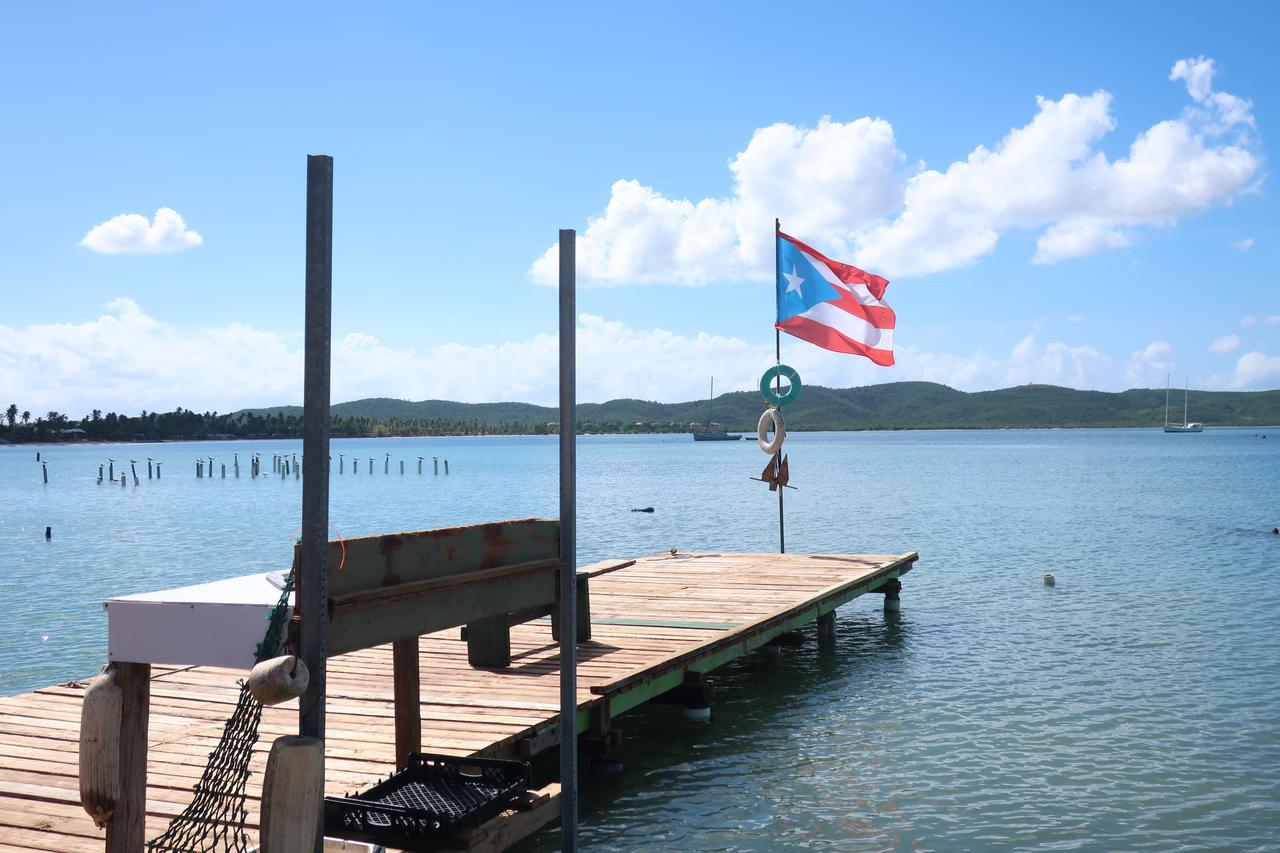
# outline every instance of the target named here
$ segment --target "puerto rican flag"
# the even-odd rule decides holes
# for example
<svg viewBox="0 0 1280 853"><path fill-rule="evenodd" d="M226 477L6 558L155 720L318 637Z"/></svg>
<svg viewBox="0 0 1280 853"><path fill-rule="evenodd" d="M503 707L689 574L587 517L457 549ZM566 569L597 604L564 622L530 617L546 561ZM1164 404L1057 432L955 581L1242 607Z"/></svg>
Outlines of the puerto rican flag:
<svg viewBox="0 0 1280 853"><path fill-rule="evenodd" d="M893 332L896 320L893 310L882 301L888 280L852 266L831 260L795 238L777 231L777 329L828 350L861 355L882 366L893 366Z"/></svg>

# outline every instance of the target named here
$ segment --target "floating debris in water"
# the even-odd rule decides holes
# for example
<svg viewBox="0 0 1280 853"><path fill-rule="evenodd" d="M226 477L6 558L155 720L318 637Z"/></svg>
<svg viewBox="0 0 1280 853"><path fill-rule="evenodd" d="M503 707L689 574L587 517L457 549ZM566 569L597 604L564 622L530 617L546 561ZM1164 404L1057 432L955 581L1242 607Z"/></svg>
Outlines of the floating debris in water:
<svg viewBox="0 0 1280 853"><path fill-rule="evenodd" d="M642 513L652 513L655 511L653 506L648 506L650 507L636 508L631 509L631 512Z"/></svg>
<svg viewBox="0 0 1280 853"><path fill-rule="evenodd" d="M1056 586L1056 579L1053 573L1049 572L1045 572L1043 576L1043 581L1046 586Z"/></svg>

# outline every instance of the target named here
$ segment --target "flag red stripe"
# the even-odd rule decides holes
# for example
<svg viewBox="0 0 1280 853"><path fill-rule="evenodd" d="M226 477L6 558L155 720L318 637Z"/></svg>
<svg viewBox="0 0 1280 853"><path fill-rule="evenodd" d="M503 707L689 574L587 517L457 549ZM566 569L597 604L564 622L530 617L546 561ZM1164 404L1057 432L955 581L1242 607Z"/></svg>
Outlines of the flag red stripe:
<svg viewBox="0 0 1280 853"><path fill-rule="evenodd" d="M892 351L872 348L841 334L834 329L805 317L797 315L775 324L776 328L800 339L831 351L861 355L882 366L891 366L895 363Z"/></svg>

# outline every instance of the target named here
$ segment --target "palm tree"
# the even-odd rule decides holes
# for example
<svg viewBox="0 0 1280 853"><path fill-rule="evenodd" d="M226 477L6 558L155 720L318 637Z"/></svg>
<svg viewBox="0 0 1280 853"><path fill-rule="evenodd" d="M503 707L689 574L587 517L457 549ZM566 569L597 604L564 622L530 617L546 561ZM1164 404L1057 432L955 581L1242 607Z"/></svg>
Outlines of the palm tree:
<svg viewBox="0 0 1280 853"><path fill-rule="evenodd" d="M12 402L7 409L5 414L6 420L7 418L9 428L12 429L15 425L18 413L18 407Z"/></svg>
<svg viewBox="0 0 1280 853"><path fill-rule="evenodd" d="M26 426L30 421L31 416L29 411L24 410L21 414L21 420Z"/></svg>

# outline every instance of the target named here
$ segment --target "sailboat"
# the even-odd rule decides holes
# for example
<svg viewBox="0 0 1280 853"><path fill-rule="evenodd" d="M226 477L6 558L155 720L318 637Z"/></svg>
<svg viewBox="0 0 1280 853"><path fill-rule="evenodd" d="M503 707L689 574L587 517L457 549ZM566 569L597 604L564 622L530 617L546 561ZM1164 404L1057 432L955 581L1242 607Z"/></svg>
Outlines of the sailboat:
<svg viewBox="0 0 1280 853"><path fill-rule="evenodd" d="M714 376L711 380L711 396L709 402L709 414L708 429L704 431L695 431L693 435L694 441L733 441L742 439L741 434L729 434L722 429L720 424L714 422Z"/></svg>
<svg viewBox="0 0 1280 853"><path fill-rule="evenodd" d="M1191 422L1187 421L1188 412L1187 408L1189 393L1189 383L1184 389L1184 419L1181 425L1169 423L1169 383L1167 378L1166 390L1165 423L1163 429L1164 433L1199 433L1203 431L1203 424L1198 422Z"/></svg>

